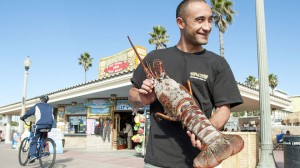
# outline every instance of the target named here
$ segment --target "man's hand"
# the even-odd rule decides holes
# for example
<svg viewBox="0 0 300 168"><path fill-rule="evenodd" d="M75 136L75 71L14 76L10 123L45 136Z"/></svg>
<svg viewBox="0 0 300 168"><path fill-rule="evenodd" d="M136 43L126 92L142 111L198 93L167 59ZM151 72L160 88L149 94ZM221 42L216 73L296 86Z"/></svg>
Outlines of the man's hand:
<svg viewBox="0 0 300 168"><path fill-rule="evenodd" d="M129 95L128 99L130 103L132 103L134 107L144 107L142 106L148 105L152 103L157 99L156 95L154 91L154 85L153 87L154 82L153 81L149 79L145 79L140 89L133 87L129 90Z"/></svg>
<svg viewBox="0 0 300 168"><path fill-rule="evenodd" d="M140 89L138 89L139 94L140 98L140 99L143 103L143 104L147 105L152 103L153 102L157 99L156 95L154 91L154 87L153 84L154 84L153 80L147 79L145 80L144 80L142 85Z"/></svg>
<svg viewBox="0 0 300 168"><path fill-rule="evenodd" d="M194 135L196 134L193 134L189 131L187 131L187 133L191 140L191 142L193 146L198 148L200 151L202 146L200 140L197 140L196 136Z"/></svg>
<svg viewBox="0 0 300 168"><path fill-rule="evenodd" d="M25 119L23 116L21 118L20 116L20 120L24 121Z"/></svg>

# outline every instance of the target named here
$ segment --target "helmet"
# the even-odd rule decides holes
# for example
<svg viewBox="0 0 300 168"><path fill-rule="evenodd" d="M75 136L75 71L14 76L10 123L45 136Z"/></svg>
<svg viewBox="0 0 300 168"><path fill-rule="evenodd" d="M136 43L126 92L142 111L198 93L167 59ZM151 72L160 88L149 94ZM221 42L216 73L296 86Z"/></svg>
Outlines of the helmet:
<svg viewBox="0 0 300 168"><path fill-rule="evenodd" d="M43 95L39 97L41 102L47 103L49 99L50 98L46 95Z"/></svg>

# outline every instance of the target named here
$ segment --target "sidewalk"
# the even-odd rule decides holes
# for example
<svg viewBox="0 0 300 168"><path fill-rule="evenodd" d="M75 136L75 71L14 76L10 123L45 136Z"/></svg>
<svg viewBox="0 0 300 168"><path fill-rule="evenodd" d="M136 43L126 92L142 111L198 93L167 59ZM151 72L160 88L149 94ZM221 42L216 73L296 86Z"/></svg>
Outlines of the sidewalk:
<svg viewBox="0 0 300 168"><path fill-rule="evenodd" d="M284 168L284 154L283 150L274 150L273 153L276 164L277 167L278 165L278 168Z"/></svg>
<svg viewBox="0 0 300 168"><path fill-rule="evenodd" d="M56 161L54 168L114 168L143 168L144 164L144 159L138 154L134 150L130 150L124 149L124 150L102 151L104 152L98 151L89 151L77 149L71 149L67 148L69 149L64 149L64 154L57 154ZM21 168L18 162L18 150L12 149L10 144L4 144L3 141L0 145L0 167ZM274 150L274 158L278 167L279 168L284 168L283 150ZM38 168L40 163L36 162L31 164L26 165L25 167L32 168Z"/></svg>
<svg viewBox="0 0 300 168"><path fill-rule="evenodd" d="M125 149L123 150L103 151L105 152L97 151L90 151L75 149L64 149L64 154L57 154L56 161L54 168L100 168L98 167L105 168L142 168L144 165L144 159L138 154L133 150L129 150ZM0 143L0 167L9 168L21 168L24 166L20 166L18 162L18 150L14 149L11 149L11 145L9 144ZM24 167L33 168L38 168L39 166L38 160L32 164L28 164Z"/></svg>

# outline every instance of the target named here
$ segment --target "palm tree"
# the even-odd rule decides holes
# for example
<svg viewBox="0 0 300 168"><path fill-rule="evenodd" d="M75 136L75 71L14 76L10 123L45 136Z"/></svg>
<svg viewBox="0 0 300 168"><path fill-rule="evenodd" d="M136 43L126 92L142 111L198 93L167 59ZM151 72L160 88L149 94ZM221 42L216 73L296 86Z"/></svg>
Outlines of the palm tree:
<svg viewBox="0 0 300 168"><path fill-rule="evenodd" d="M257 78L251 75L249 75L246 79L245 83L249 86L252 87L254 87L254 89L257 85L258 84L258 80L256 79Z"/></svg>
<svg viewBox="0 0 300 168"><path fill-rule="evenodd" d="M90 54L86 52L85 52L79 56L81 57L79 59L78 57L79 63L79 65L82 65L84 69L85 73L85 83L86 81L86 72L90 69L88 68L92 67L92 62L93 58L90 58Z"/></svg>
<svg viewBox="0 0 300 168"><path fill-rule="evenodd" d="M223 58L224 56L224 46L223 35L228 27L228 25L232 23L233 19L233 14L237 13L233 10L233 2L230 0L210 0L212 5L212 10L213 14L214 22L216 26L219 30L220 50L220 54Z"/></svg>
<svg viewBox="0 0 300 168"><path fill-rule="evenodd" d="M162 26L160 25L156 26L153 27L153 32L147 33L152 37L149 40L149 44L154 45L156 45L156 49L160 49L164 47L166 48L168 46L165 44L169 42L168 38L171 36L166 35L167 30Z"/></svg>
<svg viewBox="0 0 300 168"><path fill-rule="evenodd" d="M269 86L270 86L272 90L272 94L274 94L274 90L277 86L279 82L277 77L278 76L272 73L270 74L269 75Z"/></svg>

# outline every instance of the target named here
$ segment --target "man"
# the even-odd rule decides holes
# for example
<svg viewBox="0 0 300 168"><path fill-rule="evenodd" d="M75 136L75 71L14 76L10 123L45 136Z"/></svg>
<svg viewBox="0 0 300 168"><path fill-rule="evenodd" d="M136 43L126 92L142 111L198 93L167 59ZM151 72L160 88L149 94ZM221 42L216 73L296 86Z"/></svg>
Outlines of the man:
<svg viewBox="0 0 300 168"><path fill-rule="evenodd" d="M20 134L18 130L13 130L12 139L12 149L16 149L17 145L18 142L20 138Z"/></svg>
<svg viewBox="0 0 300 168"><path fill-rule="evenodd" d="M36 124L35 132L35 136L33 138L31 143L30 144L30 154L29 163L30 163L34 162L37 156L36 155L37 142L40 137L41 137L43 133L39 131L42 129L51 129L52 127L54 118L53 113L53 107L49 104L47 103L49 99L50 98L46 95L42 95L40 98L40 102L36 104L32 107L30 109L25 115L23 115L20 119L24 121L27 117L34 115L35 115L36 120L35 124Z"/></svg>
<svg viewBox="0 0 300 168"><path fill-rule="evenodd" d="M165 49L152 51L143 60L151 65L155 59L159 59L163 62L165 70L169 77L186 86L187 80L190 80L194 98L199 107L209 119L213 126L218 129L222 128L229 118L230 114L230 108L242 103L242 99L230 67L225 59L203 48L203 45L207 44L209 35L212 29L213 18L211 8L205 1L199 0L184 0L178 6L176 12L176 21L181 33L179 42L176 46ZM201 144L199 140L196 140L195 135L183 129L180 122L173 122L165 120L158 121L155 117L155 113L164 111L155 94L152 80L147 79L142 67L138 66L133 75L132 80L133 86L129 91L129 100L135 108L150 104L151 119L151 125L148 140L145 158L145 168L166 167L178 168L193 167L193 160L200 152ZM212 109L216 110L212 116Z"/></svg>
<svg viewBox="0 0 300 168"><path fill-rule="evenodd" d="M112 123L110 118L106 118L106 119L103 124L103 134L102 139L104 143L106 139L106 136L109 143L110 142L110 138L111 126Z"/></svg>
<svg viewBox="0 0 300 168"><path fill-rule="evenodd" d="M127 134L127 147L128 149L132 149L132 140L131 139L133 135L133 132L130 120L127 120L126 124L126 128L124 129L123 133Z"/></svg>

